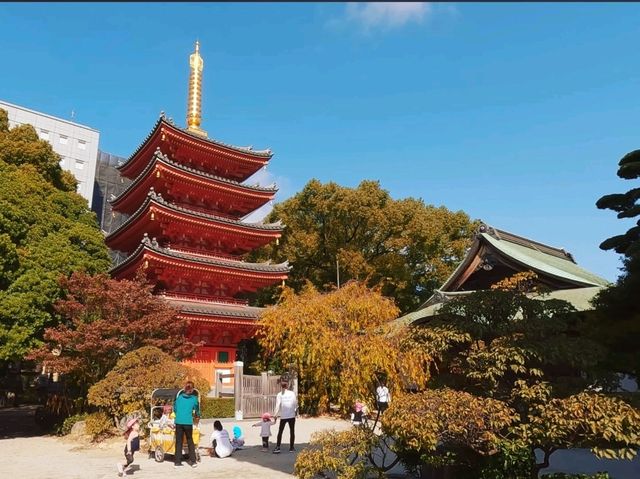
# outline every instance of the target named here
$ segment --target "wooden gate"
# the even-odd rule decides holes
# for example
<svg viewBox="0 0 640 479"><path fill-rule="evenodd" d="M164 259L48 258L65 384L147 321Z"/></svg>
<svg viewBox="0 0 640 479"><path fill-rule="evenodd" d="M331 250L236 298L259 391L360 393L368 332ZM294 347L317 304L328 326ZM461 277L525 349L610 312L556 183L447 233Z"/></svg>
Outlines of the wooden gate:
<svg viewBox="0 0 640 479"><path fill-rule="evenodd" d="M275 407L277 393L281 390L280 382L281 376L263 372L260 376L254 375L243 375L243 362L234 362L233 374L226 374L216 373L214 392L214 397L231 396L230 391L223 387L223 379L232 379L233 389L233 394L235 401L235 420L246 418L260 418L264 412L272 413ZM289 381L289 388L297 393L297 384L295 379Z"/></svg>
<svg viewBox="0 0 640 479"><path fill-rule="evenodd" d="M264 372L259 376L243 375L242 380L241 402L240 407L243 417L248 418L256 418L261 417L263 413L268 412L272 413L275 407L277 393L281 390L280 383L280 375L271 375Z"/></svg>

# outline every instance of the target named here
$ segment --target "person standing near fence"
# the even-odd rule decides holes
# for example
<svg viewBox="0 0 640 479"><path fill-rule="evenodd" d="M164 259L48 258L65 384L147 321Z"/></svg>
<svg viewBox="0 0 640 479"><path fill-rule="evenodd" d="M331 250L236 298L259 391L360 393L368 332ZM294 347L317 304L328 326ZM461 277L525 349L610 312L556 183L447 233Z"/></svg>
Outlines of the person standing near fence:
<svg viewBox="0 0 640 479"><path fill-rule="evenodd" d="M391 398L389 390L386 385L386 381L381 381L379 385L376 390L377 408L381 416L388 407Z"/></svg>
<svg viewBox="0 0 640 479"><path fill-rule="evenodd" d="M294 444L295 440L295 423L298 407L298 401L295 393L288 389L288 382L284 379L281 383L282 390L276 395L276 404L273 415L276 420L280 411L280 422L277 437L277 442L273 453L276 454L280 453L281 440L285 425L289 423L290 443L289 452L295 452Z"/></svg>
<svg viewBox="0 0 640 479"><path fill-rule="evenodd" d="M175 435L176 439L174 467L178 467L182 466L182 455L183 435L186 436L188 448L189 456L188 462L191 467L197 467L195 448L193 437L193 433L194 415L196 418L196 424L200 417L200 413L198 397L194 392L193 382L189 381L185 385L183 391L179 392L174 403L175 419Z"/></svg>

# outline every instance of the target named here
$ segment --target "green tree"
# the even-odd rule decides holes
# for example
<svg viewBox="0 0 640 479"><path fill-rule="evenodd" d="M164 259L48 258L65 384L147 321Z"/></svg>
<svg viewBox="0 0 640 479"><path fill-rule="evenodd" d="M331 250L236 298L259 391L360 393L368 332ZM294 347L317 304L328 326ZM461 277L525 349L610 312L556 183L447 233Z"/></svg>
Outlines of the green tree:
<svg viewBox="0 0 640 479"><path fill-rule="evenodd" d="M31 348L40 343L45 327L56 324L59 320L52 305L61 294L58 280L61 275L68 276L74 271L93 273L106 271L110 264L108 253L94 213L89 210L86 200L75 192L75 179L59 166L60 158L47 142L38 139L34 129L26 124L9 130L6 112L0 109L0 359L13 360L22 358Z"/></svg>
<svg viewBox="0 0 640 479"><path fill-rule="evenodd" d="M287 284L299 292L307 280L320 290L330 290L337 285L337 268L342 284L352 279L366 282L369 287L380 286L383 295L394 298L402 313L413 309L430 296L434 289L444 281L463 257L475 227L466 214L424 204L422 200L411 198L395 200L375 181L363 181L355 188L342 187L332 182L324 184L312 179L300 193L277 205L268 217L269 221L281 220L286 226L279 244L273 243L253 254L252 259L269 258L278 261L288 260L294 265ZM267 295L275 293L272 289L264 291Z"/></svg>
<svg viewBox="0 0 640 479"><path fill-rule="evenodd" d="M640 219L626 233L609 238L602 242L600 249L613 250L623 255L623 272L615 284L600 293L593 302L596 307L594 334L606 344L611 352L609 356L609 365L617 371L640 378L640 352L637 346L640 342L640 302L637 295L640 290ZM601 209L610 209L617 212L617 217L621 219L630 219L640 216L640 188L633 188L625 193L605 195L597 201L596 206ZM625 179L640 179L640 150L635 150L624 156L619 162L618 177Z"/></svg>

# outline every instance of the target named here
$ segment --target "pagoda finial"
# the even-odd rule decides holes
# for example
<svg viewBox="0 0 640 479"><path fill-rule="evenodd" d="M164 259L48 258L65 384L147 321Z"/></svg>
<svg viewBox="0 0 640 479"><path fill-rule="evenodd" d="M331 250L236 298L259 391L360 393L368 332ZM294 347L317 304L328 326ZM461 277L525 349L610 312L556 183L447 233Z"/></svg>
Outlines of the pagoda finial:
<svg viewBox="0 0 640 479"><path fill-rule="evenodd" d="M189 62L190 64L190 72L187 111L187 130L206 137L207 133L200 128L202 118L201 115L202 91L202 75L204 64L203 60L199 53L200 45L198 40L195 44L195 51L190 56Z"/></svg>

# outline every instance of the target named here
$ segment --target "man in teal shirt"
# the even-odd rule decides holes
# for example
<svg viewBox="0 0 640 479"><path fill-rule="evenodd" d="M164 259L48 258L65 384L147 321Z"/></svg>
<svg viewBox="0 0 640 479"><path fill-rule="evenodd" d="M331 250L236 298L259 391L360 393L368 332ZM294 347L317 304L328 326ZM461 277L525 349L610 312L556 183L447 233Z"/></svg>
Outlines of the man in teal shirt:
<svg viewBox="0 0 640 479"><path fill-rule="evenodd" d="M198 397L194 392L193 382L189 381L185 385L183 390L178 395L174 403L176 444L174 467L178 467L182 466L182 456L183 434L186 436L189 454L189 464L193 467L197 467L193 434L194 414L197 422L200 417L200 413Z"/></svg>

